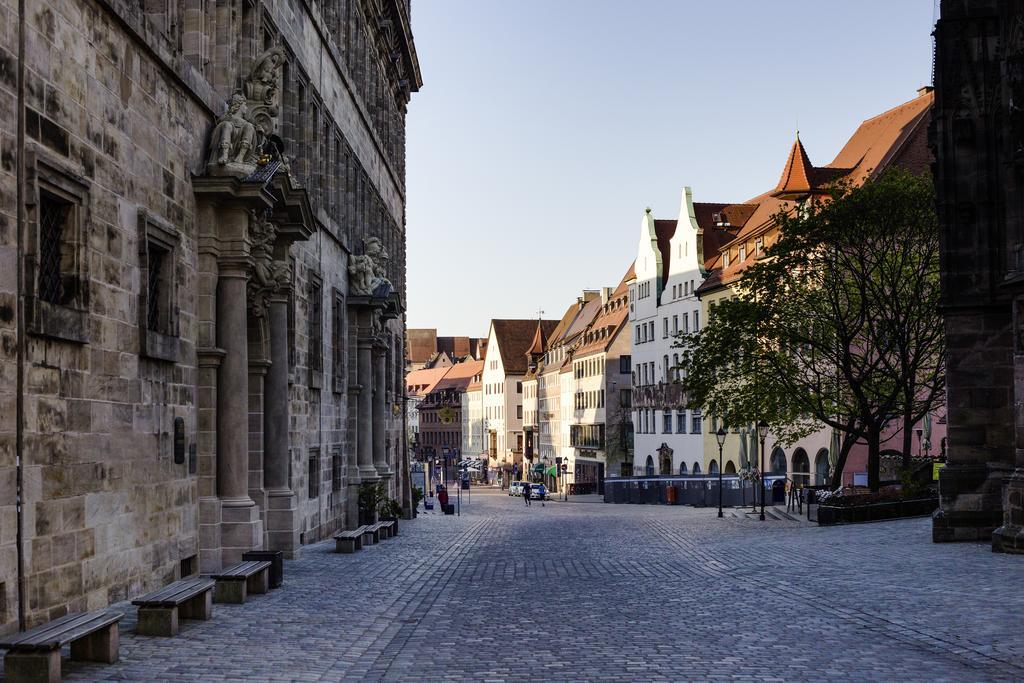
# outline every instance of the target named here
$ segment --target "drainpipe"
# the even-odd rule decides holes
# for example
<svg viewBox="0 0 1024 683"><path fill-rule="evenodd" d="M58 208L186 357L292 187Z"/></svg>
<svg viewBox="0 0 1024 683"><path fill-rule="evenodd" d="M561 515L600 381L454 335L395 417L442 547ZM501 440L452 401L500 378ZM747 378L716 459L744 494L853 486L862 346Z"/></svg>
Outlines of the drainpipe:
<svg viewBox="0 0 1024 683"><path fill-rule="evenodd" d="M25 106L26 1L19 0L18 7L17 138L17 189L16 282L17 286L16 323L16 503L17 529L16 539L17 557L17 593L19 630L24 631L26 627L25 553L24 514L24 413L25 383L24 372L25 350L25 305L24 240L26 220L25 211L25 133L26 129Z"/></svg>

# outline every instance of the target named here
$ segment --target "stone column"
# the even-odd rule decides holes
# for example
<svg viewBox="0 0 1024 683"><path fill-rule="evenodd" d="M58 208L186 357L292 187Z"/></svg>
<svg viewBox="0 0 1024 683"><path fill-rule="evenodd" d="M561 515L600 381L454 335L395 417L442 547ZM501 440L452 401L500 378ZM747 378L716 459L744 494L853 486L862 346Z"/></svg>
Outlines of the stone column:
<svg viewBox="0 0 1024 683"><path fill-rule="evenodd" d="M358 405L358 427L357 458L361 482L378 480L377 470L374 464L374 439L375 435L373 415L373 378L372 355L373 347L372 326L373 310L367 309L359 312L359 335L357 343L357 374L359 386Z"/></svg>
<svg viewBox="0 0 1024 683"><path fill-rule="evenodd" d="M222 504L222 562L226 565L239 561L242 553L262 545L262 526L258 509L248 493L248 405L247 302L247 263L243 261L221 261L218 278L216 335L218 347L226 352L218 371L217 410L217 492Z"/></svg>
<svg viewBox="0 0 1024 683"><path fill-rule="evenodd" d="M284 551L286 558L295 559L299 550L299 516L294 492L290 489L289 472L289 431L290 427L288 373L288 292L280 290L270 294L267 298L271 364L265 379L263 423L264 435L264 484L267 491L267 537L269 549Z"/></svg>
<svg viewBox="0 0 1024 683"><path fill-rule="evenodd" d="M388 437L386 430L387 395L386 376L386 346L378 341L373 348L373 359L374 363L372 413L373 437L373 464L380 477L387 478L391 477L392 471L387 458L385 443Z"/></svg>

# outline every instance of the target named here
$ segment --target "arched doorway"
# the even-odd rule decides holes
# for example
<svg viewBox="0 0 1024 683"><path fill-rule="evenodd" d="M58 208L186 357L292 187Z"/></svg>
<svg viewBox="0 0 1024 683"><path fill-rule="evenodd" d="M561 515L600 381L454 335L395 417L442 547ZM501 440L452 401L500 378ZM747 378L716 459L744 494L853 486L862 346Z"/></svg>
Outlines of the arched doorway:
<svg viewBox="0 0 1024 683"><path fill-rule="evenodd" d="M659 473L664 476L671 475L673 471L672 462L673 449L669 447L664 442L658 450L659 456Z"/></svg>
<svg viewBox="0 0 1024 683"><path fill-rule="evenodd" d="M829 453L827 449L822 448L816 453L815 464L815 485L824 485L828 483L829 475Z"/></svg>
<svg viewBox="0 0 1024 683"><path fill-rule="evenodd" d="M792 458L792 479L797 485L807 486L810 482L810 465L808 456L806 452L803 448L797 448L794 452Z"/></svg>
<svg viewBox="0 0 1024 683"><path fill-rule="evenodd" d="M718 464L716 460L712 460L710 464L708 469L708 473L715 476L718 472Z"/></svg>
<svg viewBox="0 0 1024 683"><path fill-rule="evenodd" d="M692 473L695 475L700 475L701 473L701 468L700 463L695 463L693 467Z"/></svg>
<svg viewBox="0 0 1024 683"><path fill-rule="evenodd" d="M734 463L730 460L730 461L726 462L724 472L726 474L736 474L736 468Z"/></svg>
<svg viewBox="0 0 1024 683"><path fill-rule="evenodd" d="M784 475L787 473L786 458L784 451L780 447L776 447L772 452L770 459L770 464L769 473L775 475Z"/></svg>
<svg viewBox="0 0 1024 683"><path fill-rule="evenodd" d="M685 461L680 464L679 470L679 474L682 475L686 475L687 473L687 467Z"/></svg>
<svg viewBox="0 0 1024 683"><path fill-rule="evenodd" d="M655 467L653 457L650 455L648 455L646 460L645 473L646 476L655 476Z"/></svg>

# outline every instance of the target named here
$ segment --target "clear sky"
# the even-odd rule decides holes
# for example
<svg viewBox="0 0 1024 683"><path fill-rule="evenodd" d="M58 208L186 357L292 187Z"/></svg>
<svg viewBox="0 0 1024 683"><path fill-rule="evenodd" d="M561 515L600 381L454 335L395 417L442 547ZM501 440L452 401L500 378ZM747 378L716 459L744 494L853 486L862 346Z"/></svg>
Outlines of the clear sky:
<svg viewBox="0 0 1024 683"><path fill-rule="evenodd" d="M490 318L535 317L539 307L556 319L582 290L616 285L634 258L643 209L649 205L658 218L677 218L683 185L692 185L696 202L744 201L776 185L797 128L813 164L828 164L861 121L914 97L917 87L930 83L933 0L413 0L412 23L424 84L411 100L408 119L408 326L438 328L439 334L485 336Z"/></svg>

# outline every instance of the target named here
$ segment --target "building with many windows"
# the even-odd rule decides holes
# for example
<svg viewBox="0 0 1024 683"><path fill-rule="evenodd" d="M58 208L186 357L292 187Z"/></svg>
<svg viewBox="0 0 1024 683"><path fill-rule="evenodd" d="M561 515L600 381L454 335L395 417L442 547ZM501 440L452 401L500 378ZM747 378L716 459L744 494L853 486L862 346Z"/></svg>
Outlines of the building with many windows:
<svg viewBox="0 0 1024 683"><path fill-rule="evenodd" d="M0 43L3 157L0 251L7 266L0 271L0 414L0 525L0 632L136 596L186 575L219 571L253 549L279 549L289 557L340 528L358 525L358 486L385 481L392 496L409 506L403 415L405 263L405 118L407 104L421 82L406 0L212 3L38 0L21 16L16 2L0 0L9 39ZM31 49L16 53L20 37Z"/></svg>

